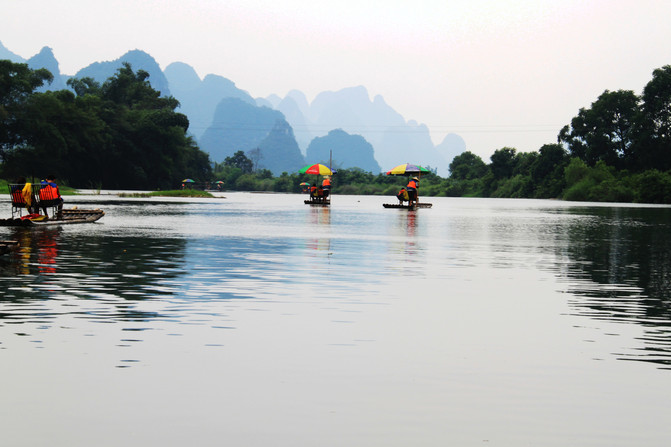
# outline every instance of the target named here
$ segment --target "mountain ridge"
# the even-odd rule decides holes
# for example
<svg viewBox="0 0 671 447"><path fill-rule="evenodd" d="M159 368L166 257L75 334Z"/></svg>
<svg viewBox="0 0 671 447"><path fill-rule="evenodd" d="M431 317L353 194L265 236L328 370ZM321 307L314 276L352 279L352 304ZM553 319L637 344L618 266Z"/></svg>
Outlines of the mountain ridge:
<svg viewBox="0 0 671 447"><path fill-rule="evenodd" d="M189 131L215 162L226 153L235 152L234 148L222 149L211 144L218 139L212 136L222 129L214 123L220 103L228 98L235 98L253 107L262 107L279 112L275 119L262 125L265 135L250 136L247 140L257 145L271 134L278 120L284 120L291 128L291 136L295 141L301 156L307 155L307 149L314 139L328 136L332 130L341 130L349 135L358 135L372 146L374 162L384 170L407 161L436 169L440 175L446 174L451 160L457 150L466 149L462 138L450 133L439 145L434 145L427 126L405 118L388 104L381 95L370 96L366 87L359 85L338 90L320 92L310 103L304 93L296 89L290 91L283 97L272 95L265 98L254 98L246 91L237 87L234 82L220 75L210 74L201 79L191 66L183 62L172 62L163 71L152 56L135 48L113 61L94 62L79 70L73 77L89 76L101 83L113 75L123 62L129 62L134 70L142 69L148 72L150 84L164 96L173 95L180 103L180 111L189 117L190 124ZM8 58L14 62L29 63L32 68L48 68L54 76L54 82L42 89L68 88L65 83L70 76L61 74L51 47L45 47L28 61L4 47L0 41L0 58ZM277 149L294 152L290 145ZM228 136L224 135L219 140L230 139L230 131ZM249 151L255 147L240 148ZM343 163L348 164L350 160L342 159ZM294 153L289 158L297 160ZM346 151L351 157L355 153ZM366 162L370 167L376 164Z"/></svg>

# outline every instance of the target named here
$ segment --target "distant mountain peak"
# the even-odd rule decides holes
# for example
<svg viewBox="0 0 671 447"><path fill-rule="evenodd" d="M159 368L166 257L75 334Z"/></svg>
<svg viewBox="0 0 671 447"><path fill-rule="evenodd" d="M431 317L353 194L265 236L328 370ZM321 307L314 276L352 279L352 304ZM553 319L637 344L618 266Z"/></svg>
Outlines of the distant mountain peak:
<svg viewBox="0 0 671 447"><path fill-rule="evenodd" d="M28 65L32 69L38 69L45 68L54 76L52 83L41 87L38 91L55 90L60 90L66 88L66 86L61 76L59 64L53 53L53 51L49 46L44 46L39 53L27 60Z"/></svg>
<svg viewBox="0 0 671 447"><path fill-rule="evenodd" d="M171 90L180 90L187 91L192 90L198 87L201 81L201 80L194 68L187 64L182 62L173 62L164 69L164 73L169 82Z"/></svg>
<svg viewBox="0 0 671 447"><path fill-rule="evenodd" d="M0 42L0 59L6 59L11 61L15 63L25 63L26 61L24 58L12 52L8 49Z"/></svg>
<svg viewBox="0 0 671 447"><path fill-rule="evenodd" d="M326 136L314 138L308 147L306 153L306 159L310 162L324 162L332 157L336 166L341 169L345 169L357 167L376 174L380 172L380 167L374 156L374 147L360 135L352 135L343 130L338 128L329 131Z"/></svg>
<svg viewBox="0 0 671 447"><path fill-rule="evenodd" d="M54 57L54 54L52 48L48 46L44 46L40 51L37 56L43 57L47 56L50 57Z"/></svg>
<svg viewBox="0 0 671 447"><path fill-rule="evenodd" d="M133 71L144 70L149 74L149 81L153 88L161 92L162 96L170 96L170 91L167 79L165 75L154 58L147 53L141 50L135 49L127 52L119 58L113 61L95 62L77 72L75 78L91 77L98 82L103 83L115 75L118 69L122 67L123 63L129 63Z"/></svg>

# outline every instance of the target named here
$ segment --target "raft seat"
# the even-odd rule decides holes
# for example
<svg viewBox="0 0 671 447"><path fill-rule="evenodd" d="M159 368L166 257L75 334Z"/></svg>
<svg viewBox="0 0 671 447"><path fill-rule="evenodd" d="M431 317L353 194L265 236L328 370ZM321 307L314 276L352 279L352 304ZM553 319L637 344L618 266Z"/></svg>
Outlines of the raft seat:
<svg viewBox="0 0 671 447"><path fill-rule="evenodd" d="M42 184L37 184L39 185L34 185L34 189L35 195L37 199L37 206L42 209L51 208L51 216L56 216L58 212L59 207L63 202L61 197L56 195L54 189L50 188L42 188Z"/></svg>
<svg viewBox="0 0 671 447"><path fill-rule="evenodd" d="M17 215L21 218L23 211L27 211L29 215L31 211L24 198L22 192L24 185L16 184L9 184L8 186L11 199L12 211L12 219ZM36 203L35 202L35 197L33 191L33 199L32 204Z"/></svg>

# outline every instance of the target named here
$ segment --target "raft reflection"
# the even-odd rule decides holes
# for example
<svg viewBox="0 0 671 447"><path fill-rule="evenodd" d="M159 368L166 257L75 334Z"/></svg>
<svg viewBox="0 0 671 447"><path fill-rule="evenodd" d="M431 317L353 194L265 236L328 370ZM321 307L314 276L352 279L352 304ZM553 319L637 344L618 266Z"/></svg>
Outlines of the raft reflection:
<svg viewBox="0 0 671 447"><path fill-rule="evenodd" d="M175 287L169 283L184 274L183 263L186 241L179 239L164 239L133 237L119 237L111 238L100 236L63 237L61 228L42 228L38 229L16 229L11 238L20 242L20 249L1 261L0 286L4 291L0 296L7 312L0 314L0 319L11 317L13 322L34 317L39 306L41 318L55 317L61 311L40 301L70 300L69 306L73 306L72 298L104 302L106 306L97 306L96 310L82 311L80 316L96 319L116 319L120 320L154 318L155 314L135 311L128 305L128 301L168 296L173 293ZM91 307L91 302L83 301L81 305Z"/></svg>

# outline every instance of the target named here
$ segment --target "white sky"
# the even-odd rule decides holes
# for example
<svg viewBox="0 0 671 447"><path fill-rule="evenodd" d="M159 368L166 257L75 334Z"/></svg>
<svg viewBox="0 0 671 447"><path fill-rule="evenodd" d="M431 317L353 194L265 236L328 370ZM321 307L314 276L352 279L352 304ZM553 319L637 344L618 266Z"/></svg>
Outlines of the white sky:
<svg viewBox="0 0 671 447"><path fill-rule="evenodd" d="M639 95L655 69L671 63L671 2L667 0L417 0L411 1L219 0L0 0L0 41L11 51L27 59L46 46L52 47L63 74L72 74L93 62L116 59L131 49L140 49L152 55L163 68L177 60L193 66L201 78L210 73L227 77L256 98L274 93L283 96L291 89L302 90L311 101L319 92L364 85L372 96L382 95L387 103L406 118L429 126L435 144L451 131L464 137L468 148L488 161L492 151L508 145L522 151L536 150L545 143L555 143L557 133L583 107L588 107L604 90L631 89Z"/></svg>

